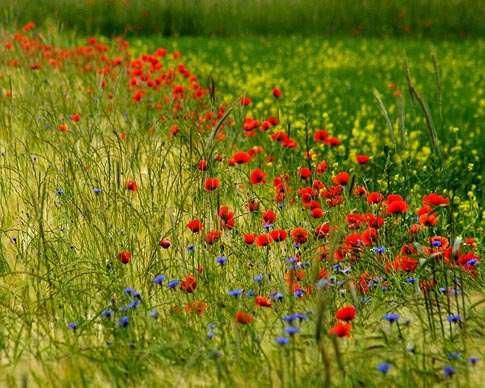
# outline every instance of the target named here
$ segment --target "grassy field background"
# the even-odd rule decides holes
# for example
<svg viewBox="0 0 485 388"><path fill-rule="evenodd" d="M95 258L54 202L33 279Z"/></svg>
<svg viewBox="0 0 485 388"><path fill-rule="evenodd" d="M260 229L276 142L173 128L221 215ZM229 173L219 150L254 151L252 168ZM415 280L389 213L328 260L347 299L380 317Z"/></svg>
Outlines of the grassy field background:
<svg viewBox="0 0 485 388"><path fill-rule="evenodd" d="M483 378L485 301L483 264L484 200L485 47L482 4L477 1L319 1L309 0L282 1L46 1L7 0L1 3L0 65L0 386L289 386L444 386L479 387ZM352 304L356 316L342 319L337 311ZM338 144L326 143L316 136L324 129ZM426 211L425 195L440 193ZM187 227L195 219L204 223L200 232ZM337 335L334 329L340 323L348 331ZM252 130L245 127L253 119L258 121ZM247 161L233 163L236 153ZM253 180L253 173L263 174L262 181ZM382 195L374 204L369 193ZM285 238L267 237L278 231ZM285 135L295 144L284 144ZM127 34L127 41L113 36Z"/></svg>
<svg viewBox="0 0 485 388"><path fill-rule="evenodd" d="M276 34L316 34L328 36L342 35L365 36L424 36L436 38L446 38L483 37L485 33L485 7L482 1L464 0L302 0L281 1L277 0L177 0L82 0L78 1L64 0L4 0L0 9L6 23L20 25L31 20L52 22L65 29L73 29L86 34L129 34L134 35L158 33L166 36L181 35L205 35Z"/></svg>

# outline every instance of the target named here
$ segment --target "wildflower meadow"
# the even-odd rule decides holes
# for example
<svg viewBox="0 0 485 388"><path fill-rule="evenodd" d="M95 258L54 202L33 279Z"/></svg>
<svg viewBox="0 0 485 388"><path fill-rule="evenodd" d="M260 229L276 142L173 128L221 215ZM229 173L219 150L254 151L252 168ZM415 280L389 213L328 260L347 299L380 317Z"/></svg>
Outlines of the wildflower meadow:
<svg viewBox="0 0 485 388"><path fill-rule="evenodd" d="M288 15L288 31L232 31L228 20L223 34L207 32L213 27L202 2L198 5L201 16L194 33L186 34L175 24L170 34L162 34L150 23L147 33L125 25L131 17L117 1L110 5L120 18L111 33L95 1L86 6L85 18L68 13L63 0L57 13L43 19L41 6L22 2L27 20L13 2L3 9L0 39L0 385L7 387L206 387L483 387L485 347L485 277L483 267L484 200L485 40L472 15L467 34L460 34L464 21L438 12L425 27L409 9L401 16L420 31L380 29L356 37L352 20L332 7L341 35L322 35L316 18L310 32L299 34ZM186 14L190 6L186 0L172 15L172 21ZM169 13L153 6L162 27ZM248 9L264 21L264 4ZM391 1L395 6L384 11L399 18L399 2ZM439 10L439 3L425 0L426 5ZM483 11L476 1L476 15Z"/></svg>

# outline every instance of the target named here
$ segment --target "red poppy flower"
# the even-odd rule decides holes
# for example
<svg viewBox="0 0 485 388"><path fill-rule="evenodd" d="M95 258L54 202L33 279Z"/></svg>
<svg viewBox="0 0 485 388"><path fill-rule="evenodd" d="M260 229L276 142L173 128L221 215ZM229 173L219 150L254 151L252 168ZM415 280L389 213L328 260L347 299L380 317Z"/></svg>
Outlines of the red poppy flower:
<svg viewBox="0 0 485 388"><path fill-rule="evenodd" d="M188 222L186 226L189 229L194 233L198 233L202 228L203 230L203 225L201 221L197 219L193 219Z"/></svg>
<svg viewBox="0 0 485 388"><path fill-rule="evenodd" d="M357 155L356 158L357 163L363 165L368 163L370 158L366 155Z"/></svg>
<svg viewBox="0 0 485 388"><path fill-rule="evenodd" d="M355 196L362 197L367 195L367 191L365 187L361 185L356 185L354 189L353 188L353 193Z"/></svg>
<svg viewBox="0 0 485 388"><path fill-rule="evenodd" d="M63 133L67 133L69 131L69 127L67 123L62 123L58 125L58 130Z"/></svg>
<svg viewBox="0 0 485 388"><path fill-rule="evenodd" d="M258 168L255 169L250 172L250 183L254 185L255 184L260 184L265 183L265 181L267 174L262 170Z"/></svg>
<svg viewBox="0 0 485 388"><path fill-rule="evenodd" d="M169 130L171 135L174 136L176 136L179 132L180 130L178 126L174 124L174 125L171 126Z"/></svg>
<svg viewBox="0 0 485 388"><path fill-rule="evenodd" d="M399 199L391 202L387 204L387 213L390 214L404 214L408 211L408 206L407 202L401 199Z"/></svg>
<svg viewBox="0 0 485 388"><path fill-rule="evenodd" d="M257 128L258 128L260 124L259 121L249 117L246 117L244 120L243 127L244 131L249 132L253 131Z"/></svg>
<svg viewBox="0 0 485 388"><path fill-rule="evenodd" d="M351 323L343 322L337 322L333 327L329 329L329 333L330 335L340 337L340 338L345 337L350 337L352 327Z"/></svg>
<svg viewBox="0 0 485 388"><path fill-rule="evenodd" d="M275 212L271 210L268 210L264 212L262 216L263 222L265 224L273 224L276 220L277 216Z"/></svg>
<svg viewBox="0 0 485 388"><path fill-rule="evenodd" d="M437 206L447 206L449 203L449 199L436 193L431 193L429 194L424 196L423 199L423 204L436 207Z"/></svg>
<svg viewBox="0 0 485 388"><path fill-rule="evenodd" d="M22 27L22 31L27 32L33 29L34 27L35 29L35 23L32 21L31 21L27 23Z"/></svg>
<svg viewBox="0 0 485 388"><path fill-rule="evenodd" d="M245 96L240 99L240 104L243 106L247 106L251 104L252 102L251 98L250 98L246 96Z"/></svg>
<svg viewBox="0 0 485 388"><path fill-rule="evenodd" d="M72 122L79 122L81 117L80 118L80 114L76 113L75 113L70 116L72 117L70 117Z"/></svg>
<svg viewBox="0 0 485 388"><path fill-rule="evenodd" d="M474 260L475 262L475 267L480 261L480 257L475 252L471 251L462 254L459 256L458 261L459 264L464 267L467 266L471 266L471 261Z"/></svg>
<svg viewBox="0 0 485 388"><path fill-rule="evenodd" d="M423 214L419 216L419 222L421 225L428 226L433 226L437 224L438 222L439 217L434 213L426 213L428 214Z"/></svg>
<svg viewBox="0 0 485 388"><path fill-rule="evenodd" d="M206 171L208 168L208 164L206 160L201 159L201 161L200 159L197 165L197 168L201 171Z"/></svg>
<svg viewBox="0 0 485 388"><path fill-rule="evenodd" d="M275 229L270 232L271 238L274 240L272 241L279 242L284 241L287 237L287 233L285 230L281 229Z"/></svg>
<svg viewBox="0 0 485 388"><path fill-rule="evenodd" d="M137 90L132 96L132 100L135 104L136 103L140 102L145 95L146 94L145 91L141 90Z"/></svg>
<svg viewBox="0 0 485 388"><path fill-rule="evenodd" d="M194 313L198 315L203 315L207 309L208 305L208 304L200 300L195 300L186 304L184 308L186 312Z"/></svg>
<svg viewBox="0 0 485 388"><path fill-rule="evenodd" d="M315 237L319 238L323 238L327 236L329 234L330 230L330 225L327 223L323 223L325 224L322 224L315 229Z"/></svg>
<svg viewBox="0 0 485 388"><path fill-rule="evenodd" d="M343 307L342 307L337 310L335 315L338 320L340 320L348 322L353 320L356 316L357 311L354 305L348 305Z"/></svg>
<svg viewBox="0 0 485 388"><path fill-rule="evenodd" d="M311 214L312 218L318 219L319 218L323 217L325 214L324 210L318 207L319 208L315 208L311 209Z"/></svg>
<svg viewBox="0 0 485 388"><path fill-rule="evenodd" d="M235 320L239 323L244 324L244 325L252 323L254 319L252 315L249 313L242 311L237 311L235 315Z"/></svg>
<svg viewBox="0 0 485 388"><path fill-rule="evenodd" d="M412 224L409 229L409 233L413 235L418 233L423 229L423 225L419 224Z"/></svg>
<svg viewBox="0 0 485 388"><path fill-rule="evenodd" d="M255 242L257 246L262 247L269 245L271 242L271 236L268 234L260 234L255 237Z"/></svg>
<svg viewBox="0 0 485 388"><path fill-rule="evenodd" d="M416 212L417 215L422 216L420 215L425 215L429 214L433 212L433 208L431 206L427 205L423 205L423 206L419 208Z"/></svg>
<svg viewBox="0 0 485 388"><path fill-rule="evenodd" d="M258 295L257 297L256 295L255 301L256 305L260 307L271 307L272 304L270 299L264 296Z"/></svg>
<svg viewBox="0 0 485 388"><path fill-rule="evenodd" d="M324 140L324 142L325 144L330 146L332 147L337 146L341 144L341 140L336 137L332 136L331 136Z"/></svg>
<svg viewBox="0 0 485 388"><path fill-rule="evenodd" d="M315 178L312 184L312 188L316 190L319 190L325 188L325 184L320 180Z"/></svg>
<svg viewBox="0 0 485 388"><path fill-rule="evenodd" d="M297 227L291 231L291 237L295 243L300 244L302 244L306 242L308 238L309 234L307 230L303 228L299 227Z"/></svg>
<svg viewBox="0 0 485 388"><path fill-rule="evenodd" d="M248 201L247 207L250 212L254 212L258 210L259 208L259 202L253 199L252 199Z"/></svg>
<svg viewBox="0 0 485 388"><path fill-rule="evenodd" d="M369 227L368 229L364 230L361 234L361 239L364 245L367 246L371 245L372 243L376 241L378 234L377 230L375 228Z"/></svg>
<svg viewBox="0 0 485 388"><path fill-rule="evenodd" d="M222 235L220 231L214 230L207 232L207 234L205 237L205 241L210 245L211 245L218 241Z"/></svg>
<svg viewBox="0 0 485 388"><path fill-rule="evenodd" d="M230 210L228 206L220 206L218 210L218 215L221 219L226 220L234 217L234 213Z"/></svg>
<svg viewBox="0 0 485 388"><path fill-rule="evenodd" d="M204 182L204 188L207 192L211 192L215 190L219 187L220 183L220 180L217 178L206 178Z"/></svg>
<svg viewBox="0 0 485 388"><path fill-rule="evenodd" d="M322 161L317 164L316 171L319 174L324 174L327 169L328 165L326 161Z"/></svg>
<svg viewBox="0 0 485 388"><path fill-rule="evenodd" d="M339 172L336 176L332 177L332 182L337 185L345 186L349 181L350 179L350 175L349 173L344 171L345 172Z"/></svg>
<svg viewBox="0 0 485 388"><path fill-rule="evenodd" d="M159 246L165 249L168 249L171 245L171 244L170 240L166 239L161 239L159 242Z"/></svg>
<svg viewBox="0 0 485 388"><path fill-rule="evenodd" d="M329 136L329 132L323 129L319 129L315 131L313 138L315 142L320 143L324 142Z"/></svg>
<svg viewBox="0 0 485 388"><path fill-rule="evenodd" d="M397 271L400 270L406 272L413 272L417 269L418 261L415 259L410 257L404 256L398 256L395 260L393 264L393 268Z"/></svg>
<svg viewBox="0 0 485 388"><path fill-rule="evenodd" d="M197 286L197 282L196 278L192 275L188 275L181 281L180 285L180 289L188 293L193 293L195 290Z"/></svg>
<svg viewBox="0 0 485 388"><path fill-rule="evenodd" d="M134 192L138 191L138 187L139 189L137 182L133 180L128 180L125 184L125 188L130 191Z"/></svg>
<svg viewBox="0 0 485 388"><path fill-rule="evenodd" d="M310 169L311 168L305 167L300 167L298 171L298 175L299 175L301 179L305 180L311 177L312 173Z"/></svg>
<svg viewBox="0 0 485 388"><path fill-rule="evenodd" d="M280 88L278 87L274 87L272 91L273 96L276 98L280 98L282 96L282 92Z"/></svg>
<svg viewBox="0 0 485 388"><path fill-rule="evenodd" d="M239 151L235 153L232 158L236 164L244 164L249 162L251 157L249 153L243 151Z"/></svg>
<svg viewBox="0 0 485 388"><path fill-rule="evenodd" d="M372 214L367 214L366 217L368 226L375 228L379 228L380 227L384 224L384 220L382 217L376 216Z"/></svg>
<svg viewBox="0 0 485 388"><path fill-rule="evenodd" d="M320 279L328 278L329 274L328 270L326 268L322 268L319 270L318 277Z"/></svg>
<svg viewBox="0 0 485 388"><path fill-rule="evenodd" d="M251 233L247 233L243 235L244 242L248 245L252 245L255 241L255 235Z"/></svg>
<svg viewBox="0 0 485 388"><path fill-rule="evenodd" d="M372 192L368 194L367 199L367 203L370 204L375 204L379 203L383 201L384 197L381 193L377 192Z"/></svg>
<svg viewBox="0 0 485 388"><path fill-rule="evenodd" d="M130 252L126 250L125 250L118 252L118 257L119 261L123 264L128 264L131 260L132 256Z"/></svg>

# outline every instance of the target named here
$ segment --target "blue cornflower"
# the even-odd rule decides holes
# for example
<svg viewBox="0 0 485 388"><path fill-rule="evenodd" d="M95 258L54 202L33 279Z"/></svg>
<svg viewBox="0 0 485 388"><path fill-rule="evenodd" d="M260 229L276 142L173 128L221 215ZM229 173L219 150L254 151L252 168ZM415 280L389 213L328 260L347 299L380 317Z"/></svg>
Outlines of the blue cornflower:
<svg viewBox="0 0 485 388"><path fill-rule="evenodd" d="M301 322L302 321L308 320L308 315L305 313L301 313L297 312L292 315Z"/></svg>
<svg viewBox="0 0 485 388"><path fill-rule="evenodd" d="M448 359L451 360L457 360L461 358L461 354L459 352L453 351L448 354Z"/></svg>
<svg viewBox="0 0 485 388"><path fill-rule="evenodd" d="M385 375L386 374L387 374L391 367L391 364L387 362L384 361L384 362L379 363L377 367L377 370Z"/></svg>
<svg viewBox="0 0 485 388"><path fill-rule="evenodd" d="M446 377L452 377L454 375L455 371L455 370L452 366L448 365L443 368L443 372Z"/></svg>
<svg viewBox="0 0 485 388"><path fill-rule="evenodd" d="M289 338L284 336L278 336L277 338L276 336L275 342L279 345L285 345L289 343Z"/></svg>
<svg viewBox="0 0 485 388"><path fill-rule="evenodd" d="M327 278L321 278L323 279L319 279L316 285L317 288L323 288L327 286L331 285L331 280Z"/></svg>
<svg viewBox="0 0 485 388"><path fill-rule="evenodd" d="M406 282L410 284L415 284L417 280L415 277L407 277Z"/></svg>
<svg viewBox="0 0 485 388"><path fill-rule="evenodd" d="M289 335L291 336L296 334L300 332L300 328L295 326L288 326L286 327L285 328L285 332Z"/></svg>
<svg viewBox="0 0 485 388"><path fill-rule="evenodd" d="M267 232L269 232L272 228L274 226L270 223L266 223L263 225L263 229Z"/></svg>
<svg viewBox="0 0 485 388"><path fill-rule="evenodd" d="M296 257L292 256L293 257L288 257L287 260L287 262L290 266L295 264L299 261L298 260Z"/></svg>
<svg viewBox="0 0 485 388"><path fill-rule="evenodd" d="M56 191L56 195L58 196L62 196L66 193L65 192L63 188L57 188Z"/></svg>
<svg viewBox="0 0 485 388"><path fill-rule="evenodd" d="M179 282L179 280L177 279L173 279L171 280L167 283L167 287L171 289L172 289L178 286Z"/></svg>
<svg viewBox="0 0 485 388"><path fill-rule="evenodd" d="M228 260L227 256L217 256L215 260L217 264L221 265L222 266L226 264Z"/></svg>
<svg viewBox="0 0 485 388"><path fill-rule="evenodd" d="M375 247L371 248L371 251L376 254L383 254L385 251L385 247L383 246L377 246L379 247Z"/></svg>
<svg viewBox="0 0 485 388"><path fill-rule="evenodd" d="M479 358L475 356L471 356L468 358L468 362L472 365L476 365L478 363L479 359Z"/></svg>
<svg viewBox="0 0 485 388"><path fill-rule="evenodd" d="M332 270L335 272L339 272L341 268L340 264L338 263L337 263L332 266Z"/></svg>
<svg viewBox="0 0 485 388"><path fill-rule="evenodd" d="M466 263L466 265L471 266L476 266L479 262L476 258L473 258L469 259Z"/></svg>
<svg viewBox="0 0 485 388"><path fill-rule="evenodd" d="M340 272L345 275L349 274L351 271L351 267L346 267L348 268L341 269L341 271Z"/></svg>
<svg viewBox="0 0 485 388"><path fill-rule="evenodd" d="M432 241L432 246L436 248L437 248L442 246L442 242L439 240L436 239Z"/></svg>
<svg viewBox="0 0 485 388"><path fill-rule="evenodd" d="M304 296L305 292L301 289L296 289L293 293L293 294L296 298L300 298Z"/></svg>
<svg viewBox="0 0 485 388"><path fill-rule="evenodd" d="M215 337L215 333L212 331L208 331L207 336L208 339L211 340Z"/></svg>
<svg viewBox="0 0 485 388"><path fill-rule="evenodd" d="M307 320L308 318L307 314L303 313L296 312L291 314L285 315L282 318L282 320L287 322L290 323L297 320L301 322L302 321Z"/></svg>
<svg viewBox="0 0 485 388"><path fill-rule="evenodd" d="M448 322L452 323L456 323L461 322L461 316L458 314L449 314L447 320L448 318Z"/></svg>
<svg viewBox="0 0 485 388"><path fill-rule="evenodd" d="M108 319L112 317L113 315L113 310L111 308L107 308L105 309L101 312L101 316L104 318Z"/></svg>
<svg viewBox="0 0 485 388"><path fill-rule="evenodd" d="M282 320L290 323L294 321L295 319L296 321L296 317L295 314L287 314L289 315L284 315L282 318Z"/></svg>
<svg viewBox="0 0 485 388"><path fill-rule="evenodd" d="M160 274L156 276L155 276L153 280L153 283L157 285L161 285L166 278L165 275L161 274Z"/></svg>
<svg viewBox="0 0 485 388"><path fill-rule="evenodd" d="M140 302L140 300L138 299L134 299L129 303L123 306L118 310L123 311L125 311L137 308L139 306Z"/></svg>
<svg viewBox="0 0 485 388"><path fill-rule="evenodd" d="M95 187L95 188L92 189L93 193L97 195L101 194L104 191L100 188Z"/></svg>
<svg viewBox="0 0 485 388"><path fill-rule="evenodd" d="M271 295L271 299L274 301L282 301L284 299L284 295L280 292L273 292Z"/></svg>
<svg viewBox="0 0 485 388"><path fill-rule="evenodd" d="M189 244L186 248L187 252L189 253L193 253L195 250L195 245L193 244Z"/></svg>
<svg viewBox="0 0 485 388"><path fill-rule="evenodd" d="M254 276L254 282L258 284L262 283L263 281L263 276L262 274L258 274Z"/></svg>
<svg viewBox="0 0 485 388"><path fill-rule="evenodd" d="M251 289L249 289L245 291L244 295L247 297L252 297L256 295L255 291Z"/></svg>
<svg viewBox="0 0 485 388"><path fill-rule="evenodd" d="M157 309L155 308L153 308L150 312L149 314L151 318L156 319L159 317L159 313Z"/></svg>
<svg viewBox="0 0 485 388"><path fill-rule="evenodd" d="M67 324L68 329L69 329L73 331L74 331L78 328L78 324L75 322L71 322Z"/></svg>
<svg viewBox="0 0 485 388"><path fill-rule="evenodd" d="M129 296L140 299L141 297L141 296L140 292L139 292L134 289L130 287L128 287L124 289L124 293Z"/></svg>
<svg viewBox="0 0 485 388"><path fill-rule="evenodd" d="M400 319L400 315L397 313L387 313L384 315L384 319L388 321L388 322L392 324Z"/></svg>
<svg viewBox="0 0 485 388"><path fill-rule="evenodd" d="M242 289L238 288L234 289L232 289L228 291L228 295L234 297L240 297L242 295L243 291Z"/></svg>
<svg viewBox="0 0 485 388"><path fill-rule="evenodd" d="M129 322L129 317L127 316L123 316L119 319L118 323L119 327L127 327Z"/></svg>

